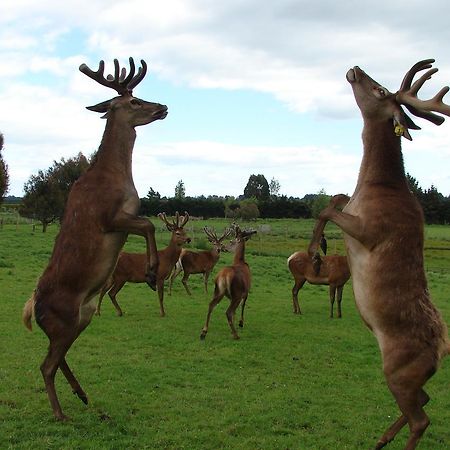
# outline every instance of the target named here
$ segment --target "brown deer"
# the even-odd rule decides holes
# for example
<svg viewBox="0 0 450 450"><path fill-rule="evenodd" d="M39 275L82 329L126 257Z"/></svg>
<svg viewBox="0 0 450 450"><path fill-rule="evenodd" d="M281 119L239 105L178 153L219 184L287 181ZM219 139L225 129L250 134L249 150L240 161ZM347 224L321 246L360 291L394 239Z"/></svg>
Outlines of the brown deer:
<svg viewBox="0 0 450 450"><path fill-rule="evenodd" d="M146 63L141 61L142 66L135 76L135 64L130 57L130 71L127 76L125 68L120 71L118 61L114 59L115 73L104 78L104 61L100 62L98 71L94 72L84 64L79 67L82 72L99 83L117 91L119 96L87 109L105 114L106 126L101 143L95 158L90 167L73 186L68 198L64 216L49 263L39 280L32 296L25 305L23 315L24 324L31 330L31 320L33 313L37 323L49 337L49 351L42 364L41 369L52 410L58 420L66 420L57 397L54 382L56 372L59 367L73 390L84 403L88 403L87 396L68 366L65 356L73 343L90 322L95 309L96 297L104 284L113 271L119 254L129 233L143 236L146 240L147 248L146 263L147 281L154 289L158 264L154 225L146 219L138 217L139 199L132 178L132 152L136 135L135 127L166 118L167 106L140 100L132 95L132 90L146 75Z"/></svg>
<svg viewBox="0 0 450 450"><path fill-rule="evenodd" d="M160 307L160 315L165 317L165 312L163 303L164 297L164 283L172 271L180 255L183 245L190 242L190 239L183 228L189 219L187 211L181 218L177 212L174 220L170 224L164 212L159 214L160 219L165 223L168 230L172 233L169 245L164 249L158 251L158 256L159 262L156 280L157 289ZM102 289L100 294L96 312L100 315L103 296L107 292L119 316L124 315L116 299L117 293L122 289L126 282L139 283L146 283L146 254L122 252L119 256L116 267L111 277Z"/></svg>
<svg viewBox="0 0 450 450"><path fill-rule="evenodd" d="M429 424L429 419L423 408L430 399L422 387L436 371L442 358L450 352L447 328L430 298L424 269L423 254L423 215L420 205L409 189L405 175L401 149L400 136L411 139L408 129L419 129L401 108L403 104L411 113L439 125L445 119L434 112L450 115L450 107L442 102L449 88L445 87L434 98L425 101L417 98L418 90L438 69L430 69L412 84L417 72L430 68L434 59L417 62L407 73L398 92L391 93L371 78L358 67L348 70L346 77L351 86L364 121L363 137L364 153L355 192L350 199L343 195L335 196L328 207L319 215L309 252L315 252L326 222L330 220L343 230L356 304L363 320L376 337L381 351L385 378L402 414L386 431L378 441L375 448L380 449L390 442L404 425L409 424L409 437L404 449L413 450ZM345 206L341 212L337 206Z"/></svg>
<svg viewBox="0 0 450 450"><path fill-rule="evenodd" d="M292 289L293 310L294 314L301 314L298 298L298 292L302 288L306 281L311 284L316 285L329 285L330 311L330 317L333 318L334 310L334 305L337 293L337 317L341 319L342 315L341 305L343 290L345 283L350 279L350 270L348 265L346 256L337 255L321 256L316 255L314 256L307 253L298 251L292 254L287 261L288 267L294 278L295 283ZM324 250L326 241L324 235L322 238L322 247Z"/></svg>
<svg viewBox="0 0 450 450"><path fill-rule="evenodd" d="M235 236L232 245L234 252L234 258L233 265L225 267L218 272L215 281L215 288L213 298L209 305L206 322L201 334L200 339L204 340L207 334L211 314L216 305L226 296L230 299L230 305L226 312L227 319L233 335L234 339L239 339L234 324L234 316L237 308L241 303L241 317L239 325L242 328L244 324L244 311L251 283L251 275L249 267L245 260L245 242L257 231L253 230L241 230L238 225L233 224L232 228Z"/></svg>
<svg viewBox="0 0 450 450"><path fill-rule="evenodd" d="M205 294L209 293L207 287L209 277L220 257L221 252L228 251L223 241L229 237L232 230L227 228L219 239L214 229L204 227L204 231L208 238L209 242L213 245L212 249L198 252L185 249L182 249L180 256L170 277L169 286L169 295L171 295L173 281L183 270L183 275L182 282L188 295L191 295L187 282L191 274L203 274Z"/></svg>

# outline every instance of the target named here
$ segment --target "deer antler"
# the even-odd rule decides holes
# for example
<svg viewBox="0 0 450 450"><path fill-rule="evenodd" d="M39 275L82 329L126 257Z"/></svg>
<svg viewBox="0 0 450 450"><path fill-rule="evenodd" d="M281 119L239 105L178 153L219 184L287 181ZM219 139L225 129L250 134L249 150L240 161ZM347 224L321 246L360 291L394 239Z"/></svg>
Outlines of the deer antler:
<svg viewBox="0 0 450 450"><path fill-rule="evenodd" d="M178 210L175 214L175 219L172 219L172 223L169 222L167 218L166 213L159 213L158 216L166 225L166 226L170 232L177 228L183 228L186 223L187 223L189 219L189 215L186 211L184 216L180 216L178 212ZM181 224L180 221L180 217L181 219Z"/></svg>
<svg viewBox="0 0 450 450"><path fill-rule="evenodd" d="M219 241L219 240L215 231L215 230L206 226L203 229L208 238L211 242L215 242Z"/></svg>
<svg viewBox="0 0 450 450"><path fill-rule="evenodd" d="M120 69L118 60L114 58L114 75L108 75L105 79L104 72L105 64L103 60L100 61L98 71L93 71L84 63L80 65L79 70L86 75L100 84L113 89L117 91L119 95L132 94L132 89L141 82L145 75L147 70L147 66L144 60L141 60L142 67L138 68L138 72L135 76L135 66L133 58L129 57L130 69L128 76L126 76L126 69L124 68Z"/></svg>
<svg viewBox="0 0 450 450"><path fill-rule="evenodd" d="M434 58L417 62L406 74L399 90L396 94L396 98L399 103L404 105L411 113L417 116L428 120L437 125L441 125L446 119L434 113L433 111L441 113L450 117L450 106L442 102L443 98L450 89L448 86L443 88L432 98L428 100L420 100L417 96L418 91L422 87L426 80L430 79L432 75L438 71L437 67L430 69L410 86L416 73L422 70L431 68Z"/></svg>
<svg viewBox="0 0 450 450"><path fill-rule="evenodd" d="M181 218L181 224L178 226L181 228L183 228L188 221L189 219L189 215L185 210L184 215L185 216L181 216L182 220Z"/></svg>

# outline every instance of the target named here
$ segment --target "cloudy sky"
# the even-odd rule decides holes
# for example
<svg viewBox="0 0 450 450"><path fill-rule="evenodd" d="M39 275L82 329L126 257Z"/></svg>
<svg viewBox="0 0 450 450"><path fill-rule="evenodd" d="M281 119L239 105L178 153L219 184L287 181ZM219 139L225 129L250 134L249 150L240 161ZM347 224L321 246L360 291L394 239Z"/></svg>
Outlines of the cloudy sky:
<svg viewBox="0 0 450 450"><path fill-rule="evenodd" d="M111 72L113 57L125 65L129 56L147 61L149 68L147 76L133 93L140 98L169 105L169 114L166 119L138 128L133 162L135 183L141 198L151 187L164 195L173 196L176 183L183 179L187 195L241 195L251 174L264 174L268 181L275 177L281 185L280 193L299 197L324 189L329 194L353 192L361 158L361 118L345 76L348 69L356 64L393 92L397 90L406 71L420 59L435 58L439 71L420 92L423 98L430 97L450 81L449 24L450 3L446 1L327 1L279 0L272 2L257 0L163 0L88 0L2 0L0 4L0 130L5 136L4 159L8 162L11 181L10 195L22 195L24 182L40 169L46 169L56 160L73 156L80 152L90 156L99 145L105 121L85 107L113 97L115 93L89 79L77 69L82 62L96 70L100 58L105 60L107 73ZM414 176L424 189L433 185L445 195L450 195L450 117L440 128L422 119L415 120L422 130L412 132L413 142L403 141L406 170Z"/></svg>

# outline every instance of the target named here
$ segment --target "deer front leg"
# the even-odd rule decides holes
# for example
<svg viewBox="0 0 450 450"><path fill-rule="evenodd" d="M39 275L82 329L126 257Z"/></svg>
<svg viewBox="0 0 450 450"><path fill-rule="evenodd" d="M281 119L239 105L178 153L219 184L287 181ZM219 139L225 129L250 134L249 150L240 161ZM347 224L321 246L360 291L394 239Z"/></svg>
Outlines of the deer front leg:
<svg viewBox="0 0 450 450"><path fill-rule="evenodd" d="M164 279L162 280L158 280L157 283L157 289L160 307L160 316L163 317L165 316L164 303L163 305L164 295Z"/></svg>
<svg viewBox="0 0 450 450"><path fill-rule="evenodd" d="M152 290L156 290L156 276L159 262L155 238L155 226L147 219L129 214L122 211L114 218L110 225L110 231L120 231L141 236L146 239L147 261L146 280Z"/></svg>
<svg viewBox="0 0 450 450"><path fill-rule="evenodd" d="M321 212L313 232L313 236L308 251L310 255L314 255L320 243L323 231L327 222L331 221L337 225L342 231L359 242L365 247L370 249L375 245L374 234L370 232L360 217L338 210L335 207L340 205L347 196L342 195L338 195L333 197L328 207Z"/></svg>
<svg viewBox="0 0 450 450"><path fill-rule="evenodd" d="M310 244L308 249L308 253L311 257L317 253L321 240L323 236L326 223L331 219L327 216L326 212L335 211L335 208L339 207L343 207L347 204L350 199L347 195L343 194L339 194L332 197L328 206L320 213L319 218L316 222L313 232L313 236Z"/></svg>

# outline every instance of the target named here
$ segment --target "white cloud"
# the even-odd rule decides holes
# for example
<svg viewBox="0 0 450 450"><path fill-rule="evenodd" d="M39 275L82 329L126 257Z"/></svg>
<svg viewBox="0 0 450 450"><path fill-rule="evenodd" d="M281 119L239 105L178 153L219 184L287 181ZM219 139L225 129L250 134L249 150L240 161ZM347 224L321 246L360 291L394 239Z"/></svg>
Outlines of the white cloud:
<svg viewBox="0 0 450 450"><path fill-rule="evenodd" d="M124 61L131 55L147 60L152 72L171 85L205 89L248 90L266 93L286 105L292 113L311 114L321 118L317 133L327 133L336 128L335 120L360 116L344 76L350 66L359 65L378 81L393 91L397 89L406 70L418 59L435 57L441 71L423 90L425 95L431 95L450 79L450 61L445 43L450 41L450 28L447 23L450 4L444 1L429 2L425 8L419 0L380 1L374 6L354 2L281 0L262 4L255 0L218 2L210 0L131 0L125 3L117 0L70 0L63 2L52 0L2 0L0 8L0 125L7 144L5 157L14 174L13 184L20 187L30 174L51 164L52 160L98 147L104 123L85 111L84 106L106 99L110 93L78 73L78 65L83 61L95 69L101 57L110 65L114 56ZM170 195L181 174L186 174L185 186L199 194L207 194L201 183L207 180L207 186L218 186L218 194L231 187L240 194L250 174L260 171L280 179L283 192L292 195L318 191L323 186L328 192L351 191L347 186L356 181L360 152L344 140L334 149L320 148L312 141L296 147L226 145L215 140L203 142L201 126L192 142L159 142L146 157L142 151L135 151L137 179L140 192L150 186ZM404 146L407 169L426 186L433 180L447 195L450 191L450 182L442 163L449 152L450 129L448 122L440 128L427 124L415 134L413 143ZM144 132L137 142L137 150L144 148L148 142ZM146 182L146 162L155 182ZM239 157L239 171L228 162ZM251 132L257 137L258 129L252 129L245 140L251 142ZM213 108L204 114L221 114ZM65 39L70 40L70 48L65 47ZM425 162L423 155L434 154ZM433 159L441 164L434 168Z"/></svg>

